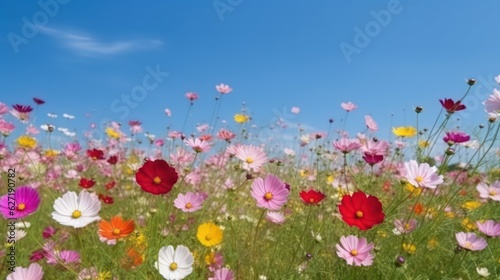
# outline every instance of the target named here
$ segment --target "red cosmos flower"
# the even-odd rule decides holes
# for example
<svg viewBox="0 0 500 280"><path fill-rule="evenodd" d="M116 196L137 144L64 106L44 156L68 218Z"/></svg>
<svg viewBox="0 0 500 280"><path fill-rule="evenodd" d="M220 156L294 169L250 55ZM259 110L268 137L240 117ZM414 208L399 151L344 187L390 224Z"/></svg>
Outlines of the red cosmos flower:
<svg viewBox="0 0 500 280"><path fill-rule="evenodd" d="M325 194L321 193L321 192L311 189L307 191L301 191L299 194L303 202L310 205L314 205L318 204L326 197Z"/></svg>
<svg viewBox="0 0 500 280"><path fill-rule="evenodd" d="M45 103L45 101L41 99L35 97L34 99L33 97L33 101L38 105L41 105Z"/></svg>
<svg viewBox="0 0 500 280"><path fill-rule="evenodd" d="M450 114L455 112L458 111L466 109L466 106L460 103L462 102L460 101L455 102L451 99L449 99L445 98L444 101L440 99L441 100L439 100L444 109Z"/></svg>
<svg viewBox="0 0 500 280"><path fill-rule="evenodd" d="M117 163L118 159L118 157L116 156L110 156L107 161L109 164L114 165Z"/></svg>
<svg viewBox="0 0 500 280"><path fill-rule="evenodd" d="M178 179L178 175L176 171L173 167L170 167L166 161L161 159L153 161L146 161L142 167L138 170L135 177L137 182L141 187L145 191L156 195L161 194L165 194L171 191L172 187L176 183Z"/></svg>
<svg viewBox="0 0 500 280"><path fill-rule="evenodd" d="M95 149L91 149L93 150L87 150L87 155L94 160L100 160L105 159L104 154L105 153L101 150Z"/></svg>
<svg viewBox="0 0 500 280"><path fill-rule="evenodd" d="M382 211L382 205L377 197L368 195L361 191L356 191L352 196L348 195L343 196L339 210L342 216L342 219L350 226L356 226L362 230L367 230L378 224L383 223L385 215Z"/></svg>
<svg viewBox="0 0 500 280"><path fill-rule="evenodd" d="M113 188L116 184L116 183L115 181L111 181L105 184L105 188L108 190Z"/></svg>
<svg viewBox="0 0 500 280"><path fill-rule="evenodd" d="M374 164L380 163L383 159L384 158L383 155L374 154L368 153L364 153L363 160L364 158L365 162L371 166L376 165Z"/></svg>
<svg viewBox="0 0 500 280"><path fill-rule="evenodd" d="M112 197L101 194L100 195L99 193L98 198L101 200L106 204L112 204L114 203L114 199Z"/></svg>
<svg viewBox="0 0 500 280"><path fill-rule="evenodd" d="M93 187L94 186L96 182L92 179L81 178L79 183L79 187L80 186L86 189L89 188Z"/></svg>

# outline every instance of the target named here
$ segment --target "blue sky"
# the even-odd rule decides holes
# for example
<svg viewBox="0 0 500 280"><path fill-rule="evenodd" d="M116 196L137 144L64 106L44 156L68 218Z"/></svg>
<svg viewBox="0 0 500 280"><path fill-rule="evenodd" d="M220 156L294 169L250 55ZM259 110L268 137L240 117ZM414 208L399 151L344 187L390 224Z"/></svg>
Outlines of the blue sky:
<svg viewBox="0 0 500 280"><path fill-rule="evenodd" d="M94 1L43 0L37 1L0 1L0 80L1 102L8 104L32 104L32 97L38 97L47 101L37 112L37 126L47 122L81 131L91 124L113 120L126 123L130 120L141 120L145 130L161 136L169 124L174 129L181 129L189 104L183 95L190 90L199 94L187 123L187 132L192 131L197 123L208 122L214 108L215 84L227 83L235 90L223 98L220 117L231 122L234 114L240 111L244 101L257 126L267 126L280 116L291 123L300 122L312 130L328 131L328 118L334 118L334 129L340 129L345 113L340 107L341 102L353 101L359 108L349 114L346 129L352 133L364 130L364 115L371 114L380 126L379 138L389 138L390 126L415 125L413 107L422 105L421 124L430 128L440 109L439 98L459 99L468 88L464 79L475 78L479 81L464 101L470 110L456 116L463 119L463 128L486 122L481 103L490 93L494 84L493 77L500 74L498 15L500 2L496 1L402 1L313 1L263 1L233 0L199 1ZM142 100L126 106L121 98L132 94L133 89L141 86L151 71L157 72L157 79L147 81L150 86ZM289 114L292 105L302 108L299 115ZM74 115L75 119L70 121L60 118L63 113ZM166 118L164 108L172 109L173 118ZM48 119L47 113L59 114L59 119ZM346 45L352 53L346 56Z"/></svg>

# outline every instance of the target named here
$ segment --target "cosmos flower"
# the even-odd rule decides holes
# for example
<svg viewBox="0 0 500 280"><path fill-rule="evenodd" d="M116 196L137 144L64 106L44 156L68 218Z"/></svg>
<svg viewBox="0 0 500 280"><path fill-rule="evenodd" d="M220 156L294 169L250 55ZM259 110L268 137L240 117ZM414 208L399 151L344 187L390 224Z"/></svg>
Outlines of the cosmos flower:
<svg viewBox="0 0 500 280"><path fill-rule="evenodd" d="M500 223L496 222L493 220L487 220L483 222L477 221L476 224L480 232L490 237L499 237L500 235Z"/></svg>
<svg viewBox="0 0 500 280"><path fill-rule="evenodd" d="M349 139L344 137L339 140L334 142L333 143L334 148L340 151L345 154L349 153L358 149L362 146L361 145L357 139Z"/></svg>
<svg viewBox="0 0 500 280"><path fill-rule="evenodd" d="M210 144L206 141L204 141L198 138L192 138L184 140L185 144L190 147L197 153L208 152L210 149Z"/></svg>
<svg viewBox="0 0 500 280"><path fill-rule="evenodd" d="M208 280L233 280L234 278L234 274L230 269L226 268L221 268L215 271L213 277L209 277Z"/></svg>
<svg viewBox="0 0 500 280"><path fill-rule="evenodd" d="M30 106L28 106L16 104L11 107L13 107L13 111L12 109L11 114L19 120L24 123L27 123L29 120L29 113L33 111L33 108Z"/></svg>
<svg viewBox="0 0 500 280"><path fill-rule="evenodd" d="M230 93L233 89L228 85L223 83L220 84L215 86L216 90L220 93L222 94L226 94Z"/></svg>
<svg viewBox="0 0 500 280"><path fill-rule="evenodd" d="M342 219L350 226L355 226L362 230L367 230L378 224L382 223L384 221L385 215L382 211L382 205L377 197L368 195L361 191L357 191L351 195L344 195L339 206L339 211L342 216Z"/></svg>
<svg viewBox="0 0 500 280"><path fill-rule="evenodd" d="M197 93L191 92L187 92L185 95L185 96L191 103L192 105L193 101L194 101L198 99L199 97Z"/></svg>
<svg viewBox="0 0 500 280"><path fill-rule="evenodd" d="M365 124L368 129L372 132L376 132L378 130L378 126L376 122L374 120L370 115L367 115L363 118L365 118Z"/></svg>
<svg viewBox="0 0 500 280"><path fill-rule="evenodd" d="M449 133L448 131L442 140L450 145L462 143L466 142L470 140L470 136L467 134L463 132L457 131L450 131Z"/></svg>
<svg viewBox="0 0 500 280"><path fill-rule="evenodd" d="M368 153L364 153L363 158L365 162L371 166L372 166L383 161L384 157L383 155L374 154Z"/></svg>
<svg viewBox="0 0 500 280"><path fill-rule="evenodd" d="M9 110L8 106L4 103L0 102L0 116L1 116L9 112Z"/></svg>
<svg viewBox="0 0 500 280"><path fill-rule="evenodd" d="M314 189L311 189L307 191L301 191L299 194L303 202L309 205L316 205L320 203L326 196L322 192L313 190Z"/></svg>
<svg viewBox="0 0 500 280"><path fill-rule="evenodd" d="M222 128L217 134L217 137L228 142L229 142L236 137L236 134L226 129Z"/></svg>
<svg viewBox="0 0 500 280"><path fill-rule="evenodd" d="M357 107L358 106L351 102L344 103L346 102L342 102L341 105L342 109L346 110L348 112L355 110Z"/></svg>
<svg viewBox="0 0 500 280"><path fill-rule="evenodd" d="M86 190L82 190L78 195L74 192L71 191L66 193L61 197L57 198L54 203L53 207L55 211L52 214L53 219L63 225L70 226L76 228L81 228L95 221L100 220L99 213L101 207L101 203L96 194L87 192Z"/></svg>
<svg viewBox="0 0 500 280"><path fill-rule="evenodd" d="M18 146L23 149L32 149L36 147L37 145L37 141L35 138L25 135L18 137L17 142Z"/></svg>
<svg viewBox="0 0 500 280"><path fill-rule="evenodd" d="M223 232L221 228L213 223L209 222L201 224L198 228L197 233L197 238L201 244L207 247L212 247L218 245L222 242L223 236Z"/></svg>
<svg viewBox="0 0 500 280"><path fill-rule="evenodd" d="M5 219L12 218L17 219L26 217L37 211L39 207L41 201L40 196L37 190L29 186L21 186L16 188L15 192L13 196L5 195L0 198L0 211ZM14 201L14 204L11 203Z"/></svg>
<svg viewBox="0 0 500 280"><path fill-rule="evenodd" d="M406 222L402 220L398 219L397 218L394 222L394 224L398 232L407 234L413 232L417 227L417 220L413 219L410 219L410 220Z"/></svg>
<svg viewBox="0 0 500 280"><path fill-rule="evenodd" d="M455 234L456 239L460 247L467 250L472 251L480 251L486 248L488 244L487 243L485 239L481 237L479 237L475 234L470 232L464 233L466 232L460 232Z"/></svg>
<svg viewBox="0 0 500 280"><path fill-rule="evenodd" d="M92 179L81 178L79 182L79 186L86 189L90 188L94 186L96 182Z"/></svg>
<svg viewBox="0 0 500 280"><path fill-rule="evenodd" d="M498 116L500 116L500 91L496 89L495 88L493 92L484 103L485 107L485 111L488 113L495 114Z"/></svg>
<svg viewBox="0 0 500 280"><path fill-rule="evenodd" d="M484 199L488 199L488 198L495 201L500 201L500 181L496 181L491 184L492 185L487 185L486 183L482 182L479 183L476 188L479 193L479 196Z"/></svg>
<svg viewBox="0 0 500 280"><path fill-rule="evenodd" d="M300 112L300 108L299 107L295 107L295 106L291 108L291 112L294 114L299 114Z"/></svg>
<svg viewBox="0 0 500 280"><path fill-rule="evenodd" d="M408 182L409 183L416 187L425 187L435 189L438 185L443 183L443 176L437 174L437 167L433 166L432 168L428 163L422 163L418 164L415 160L410 160L409 162L405 162L404 165L406 173L405 176Z"/></svg>
<svg viewBox="0 0 500 280"><path fill-rule="evenodd" d="M135 229L135 225L134 221L130 220L124 220L119 216L114 216L109 223L107 220L101 220L99 223L99 230L98 232L99 236L106 240L118 240L126 237L130 235Z"/></svg>
<svg viewBox="0 0 500 280"><path fill-rule="evenodd" d="M155 266L159 271L160 274L166 279L183 279L193 272L194 258L192 254L186 246L182 245L177 246L175 250L173 246L170 245L160 248L158 256L158 260L155 264Z"/></svg>
<svg viewBox="0 0 500 280"><path fill-rule="evenodd" d="M392 130L393 134L394 134L399 137L408 138L415 136L417 132L415 128L411 126L407 126L405 127L394 127Z"/></svg>
<svg viewBox="0 0 500 280"><path fill-rule="evenodd" d="M444 98L446 99L442 100L439 100L444 109L448 112L447 113L451 114L457 111L460 111L466 109L466 106L462 104L461 105L461 101L458 101L456 102L451 99Z"/></svg>
<svg viewBox="0 0 500 280"><path fill-rule="evenodd" d="M175 169L169 166L167 162L161 159L153 161L146 161L142 167L138 170L135 176L137 182L141 187L145 191L156 195L161 194L165 194L171 191L172 187L176 183L178 179L178 175Z"/></svg>
<svg viewBox="0 0 500 280"><path fill-rule="evenodd" d="M14 272L8 275L6 279L7 280L42 280L43 278L44 273L41 266L37 263L31 263L29 267L27 268L19 267L15 267Z"/></svg>
<svg viewBox="0 0 500 280"><path fill-rule="evenodd" d="M272 223L279 224L283 224L285 221L285 217L281 212L273 211L267 211L266 214L266 220Z"/></svg>
<svg viewBox="0 0 500 280"><path fill-rule="evenodd" d="M33 100L37 105L41 105L45 104L45 101L41 99L34 97Z"/></svg>
<svg viewBox="0 0 500 280"><path fill-rule="evenodd" d="M259 172L261 168L267 161L267 157L265 153L263 148L251 145L239 145L237 146L230 146L235 148L234 154L236 158L240 159L243 163L242 168L245 170L250 171ZM228 151L229 153L229 146Z"/></svg>
<svg viewBox="0 0 500 280"><path fill-rule="evenodd" d="M202 205L205 199L205 196L197 193L188 192L184 195L185 194L180 193L174 201L174 206L184 212L194 212L202 208Z"/></svg>
<svg viewBox="0 0 500 280"><path fill-rule="evenodd" d="M15 125L11 123L0 118L0 132L3 136L7 136L10 135L15 128Z"/></svg>
<svg viewBox="0 0 500 280"><path fill-rule="evenodd" d="M93 148L95 149L87 150L87 156L93 160L101 160L105 159L104 152L101 150L97 149Z"/></svg>
<svg viewBox="0 0 500 280"><path fill-rule="evenodd" d="M363 237L359 238L350 234L349 236L342 236L340 240L340 244L336 244L337 251L337 255L342 258L346 261L348 265L361 266L369 266L373 264L374 255L370 253L374 247L374 243L367 243L367 240Z"/></svg>
<svg viewBox="0 0 500 280"><path fill-rule="evenodd" d="M253 181L251 195L257 201L257 206L263 208L274 211L278 210L287 203L289 194L290 193L286 186L287 185L274 175L268 174L265 179L257 178Z"/></svg>
<svg viewBox="0 0 500 280"><path fill-rule="evenodd" d="M249 116L242 114L235 114L234 117L235 122L241 124L246 122L250 120Z"/></svg>

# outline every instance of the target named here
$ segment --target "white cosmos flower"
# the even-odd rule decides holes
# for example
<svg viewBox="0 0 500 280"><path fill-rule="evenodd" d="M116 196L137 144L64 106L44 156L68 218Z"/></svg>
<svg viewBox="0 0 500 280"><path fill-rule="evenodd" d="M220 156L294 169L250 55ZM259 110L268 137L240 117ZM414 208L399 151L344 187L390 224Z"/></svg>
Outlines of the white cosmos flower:
<svg viewBox="0 0 500 280"><path fill-rule="evenodd" d="M94 193L90 193L83 189L78 195L74 192L68 192L66 193L55 201L53 207L55 211L52 214L53 219L63 225L70 226L77 228L81 228L95 221L100 220L99 213L101 207L101 203L98 198Z"/></svg>
<svg viewBox="0 0 500 280"><path fill-rule="evenodd" d="M192 273L193 269L192 267L194 263L194 258L192 254L186 246L180 245L174 250L173 246L169 245L170 246L165 246L160 249L157 262L155 262L155 266L159 271L162 276L166 279L183 279L187 276Z"/></svg>

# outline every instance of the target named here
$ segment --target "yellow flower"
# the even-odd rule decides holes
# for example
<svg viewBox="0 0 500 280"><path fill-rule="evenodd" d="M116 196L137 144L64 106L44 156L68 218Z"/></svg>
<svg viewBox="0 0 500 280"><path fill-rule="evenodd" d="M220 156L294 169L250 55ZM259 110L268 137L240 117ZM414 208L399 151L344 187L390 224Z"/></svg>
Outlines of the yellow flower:
<svg viewBox="0 0 500 280"><path fill-rule="evenodd" d="M407 126L405 127L396 127L392 129L392 131L396 136L401 137L411 137L415 136L417 132L415 128L411 126Z"/></svg>
<svg viewBox="0 0 500 280"><path fill-rule="evenodd" d="M234 117L235 122L240 123L240 124L243 123L247 122L249 120L249 116L241 114L235 114Z"/></svg>
<svg viewBox="0 0 500 280"><path fill-rule="evenodd" d="M479 208L482 204L480 202L476 201L468 201L470 202L465 202L462 206L462 208L469 210L473 210Z"/></svg>
<svg viewBox="0 0 500 280"><path fill-rule="evenodd" d="M105 131L110 138L119 139L120 137L120 135L117 131L110 127L107 127Z"/></svg>
<svg viewBox="0 0 500 280"><path fill-rule="evenodd" d="M469 231L473 231L473 230L477 229L477 228L476 224L472 221L471 222L468 218L464 218L461 222L461 224L465 229Z"/></svg>
<svg viewBox="0 0 500 280"><path fill-rule="evenodd" d="M416 246L410 243L404 243L402 246L403 250L409 254L413 254L415 253L417 248L416 247Z"/></svg>
<svg viewBox="0 0 500 280"><path fill-rule="evenodd" d="M301 169L299 172L299 173L301 177L305 177L309 175L309 170L305 169Z"/></svg>
<svg viewBox="0 0 500 280"><path fill-rule="evenodd" d="M111 280L112 278L112 274L108 271L103 271L105 272L100 272L97 279L100 280Z"/></svg>
<svg viewBox="0 0 500 280"><path fill-rule="evenodd" d="M25 136L20 136L17 140L17 142L20 148L27 149L32 149L36 147L37 146L37 142L36 139L29 136L23 135Z"/></svg>
<svg viewBox="0 0 500 280"><path fill-rule="evenodd" d="M432 250L436 248L437 248L438 244L439 244L437 240L434 238L433 238L429 240L427 244L427 248L430 250Z"/></svg>
<svg viewBox="0 0 500 280"><path fill-rule="evenodd" d="M223 233L222 229L213 223L209 222L208 223L204 223L199 226L198 229L197 234L197 238L203 246L210 247L218 245L222 242L223 237Z"/></svg>
<svg viewBox="0 0 500 280"><path fill-rule="evenodd" d="M327 179L327 183L330 184L332 184L333 183L335 178L334 177L333 175L328 175Z"/></svg>
<svg viewBox="0 0 500 280"><path fill-rule="evenodd" d="M406 189L411 193L416 196L417 196L421 193L422 189L423 188L417 188L411 184L409 183L408 182L405 186Z"/></svg>
<svg viewBox="0 0 500 280"><path fill-rule="evenodd" d="M45 156L51 158L57 156L59 153L59 151L51 149L50 149L48 150L47 150L44 152Z"/></svg>
<svg viewBox="0 0 500 280"><path fill-rule="evenodd" d="M430 143L428 141L424 140L420 140L418 143L418 145L420 148L424 148L429 147Z"/></svg>
<svg viewBox="0 0 500 280"><path fill-rule="evenodd" d="M205 263L210 266L211 265L216 264L216 256L215 252L212 252L208 253L205 257Z"/></svg>

